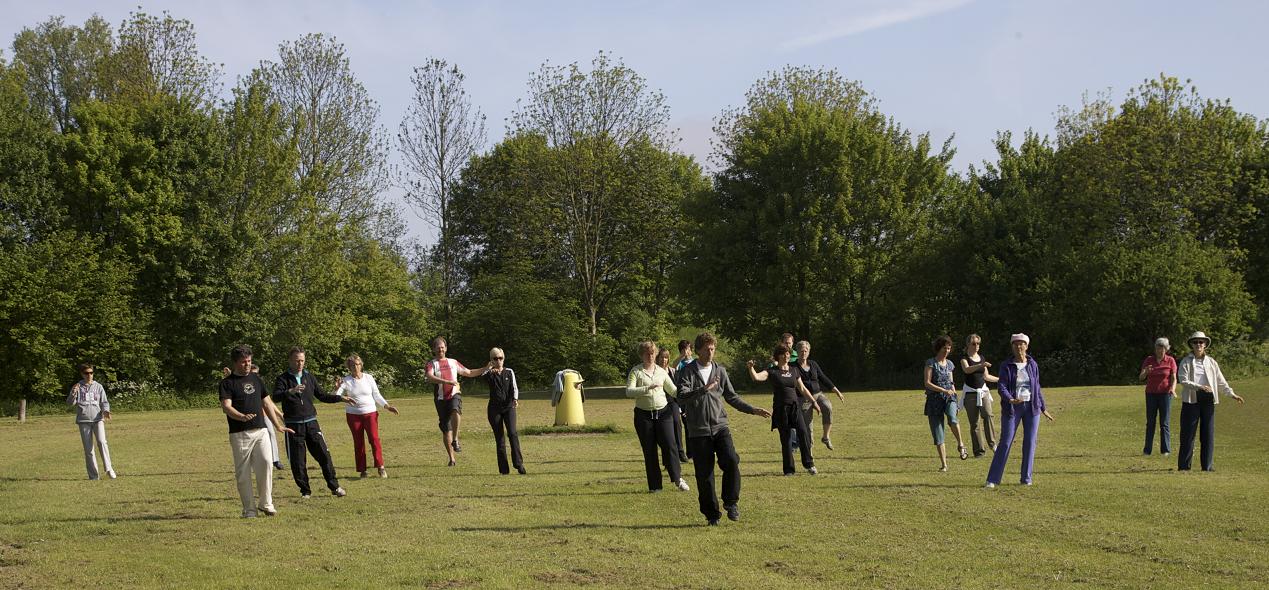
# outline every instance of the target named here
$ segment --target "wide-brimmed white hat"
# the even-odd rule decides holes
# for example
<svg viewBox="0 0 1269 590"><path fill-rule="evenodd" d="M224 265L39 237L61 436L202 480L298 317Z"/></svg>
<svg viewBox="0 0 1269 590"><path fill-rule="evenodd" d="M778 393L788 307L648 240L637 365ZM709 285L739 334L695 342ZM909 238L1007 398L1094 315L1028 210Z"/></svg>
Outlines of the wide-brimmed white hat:
<svg viewBox="0 0 1269 590"><path fill-rule="evenodd" d="M1196 331L1191 335L1187 341L1187 344L1192 344L1194 341L1199 340L1205 341L1209 346L1212 340L1202 331Z"/></svg>
<svg viewBox="0 0 1269 590"><path fill-rule="evenodd" d="M1023 341L1029 345L1029 336L1024 333L1019 333L1011 335L1010 344L1017 341Z"/></svg>
<svg viewBox="0 0 1269 590"><path fill-rule="evenodd" d="M1166 349L1170 349L1170 342L1168 338L1164 337L1158 337L1155 342L1155 346L1162 346Z"/></svg>

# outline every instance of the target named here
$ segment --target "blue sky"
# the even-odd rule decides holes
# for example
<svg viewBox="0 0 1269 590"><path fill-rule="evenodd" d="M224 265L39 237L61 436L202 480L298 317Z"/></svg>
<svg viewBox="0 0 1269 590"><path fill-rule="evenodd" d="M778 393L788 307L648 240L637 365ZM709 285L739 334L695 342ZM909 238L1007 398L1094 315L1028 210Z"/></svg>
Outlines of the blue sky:
<svg viewBox="0 0 1269 590"><path fill-rule="evenodd" d="M998 130L1053 132L1054 112L1061 106L1079 106L1082 95L1108 91L1119 101L1127 90L1161 73L1192 79L1204 97L1230 99L1238 110L1269 119L1269 80L1263 63L1269 44L1262 28L1269 19L1269 1L1082 1L923 0L667 2L538 1L534 2L313 1L221 0L214 2L143 2L145 12L166 11L193 22L202 54L224 67L226 90L262 60L275 58L278 43L315 31L333 36L345 45L355 72L379 104L383 126L394 133L409 99L411 68L434 56L458 64L467 75L469 94L489 118L490 146L503 135L505 119L524 95L528 77L543 63L589 62L600 49L622 59L667 96L683 150L707 165L713 121L724 108L738 105L754 80L787 64L833 67L877 96L881 109L913 132L929 132L937 144L955 133L956 171L993 157L992 141ZM8 57L13 35L58 13L77 25L96 12L117 27L139 1L75 0L44 2L0 0L0 37ZM432 233L415 219L411 232L428 242Z"/></svg>

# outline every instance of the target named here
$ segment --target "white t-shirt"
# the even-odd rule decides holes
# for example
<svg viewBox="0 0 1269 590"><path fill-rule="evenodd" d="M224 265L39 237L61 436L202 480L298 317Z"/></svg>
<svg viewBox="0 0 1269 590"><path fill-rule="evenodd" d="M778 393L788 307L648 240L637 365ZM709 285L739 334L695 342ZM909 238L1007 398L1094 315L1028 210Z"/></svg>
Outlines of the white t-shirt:
<svg viewBox="0 0 1269 590"><path fill-rule="evenodd" d="M1026 363L1015 362L1014 364L1017 368L1017 373L1015 397L1019 400L1025 402L1031 400L1031 387L1029 374L1026 370Z"/></svg>
<svg viewBox="0 0 1269 590"><path fill-rule="evenodd" d="M1207 374L1206 371L1204 359L1197 359L1193 364L1194 367L1193 382L1202 385L1206 385L1210 387L1211 383Z"/></svg>
<svg viewBox="0 0 1269 590"><path fill-rule="evenodd" d="M387 402L381 395L375 379L369 374L363 372L360 379L356 379L349 375L343 377L334 395L347 395L353 399L353 403L345 406L346 414L369 414L377 411L377 406L386 406Z"/></svg>
<svg viewBox="0 0 1269 590"><path fill-rule="evenodd" d="M713 364L705 365L700 364L698 360L697 366L703 382L708 384L712 375L714 368Z"/></svg>

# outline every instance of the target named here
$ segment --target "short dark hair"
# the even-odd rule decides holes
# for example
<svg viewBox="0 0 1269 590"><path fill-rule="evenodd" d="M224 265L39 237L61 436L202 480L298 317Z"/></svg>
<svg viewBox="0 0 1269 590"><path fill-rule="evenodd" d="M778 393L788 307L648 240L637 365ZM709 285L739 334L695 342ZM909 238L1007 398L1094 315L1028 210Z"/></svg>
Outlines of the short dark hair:
<svg viewBox="0 0 1269 590"><path fill-rule="evenodd" d="M711 333L706 331L699 334L695 339L694 346L696 350L702 349L711 344L716 344L717 340Z"/></svg>
<svg viewBox="0 0 1269 590"><path fill-rule="evenodd" d="M785 340L790 340L794 339L794 335L792 333L786 332L781 335L780 340L782 342Z"/></svg>
<svg viewBox="0 0 1269 590"><path fill-rule="evenodd" d="M252 348L248 345L244 344L240 344L231 349L231 360L236 362L244 358L253 356Z"/></svg>
<svg viewBox="0 0 1269 590"><path fill-rule="evenodd" d="M77 365L77 372L82 374L85 371L91 369L95 369L94 365L90 363L84 362Z"/></svg>
<svg viewBox="0 0 1269 590"><path fill-rule="evenodd" d="M306 353L303 347L297 345L293 347L289 350L288 358L296 354L301 353Z"/></svg>
<svg viewBox="0 0 1269 590"><path fill-rule="evenodd" d="M678 350L682 353L690 348L692 344L689 340L685 339L681 339L678 343Z"/></svg>
<svg viewBox="0 0 1269 590"><path fill-rule="evenodd" d="M933 351L937 354L940 350L946 346L952 345L953 341L951 337L947 335L940 335L934 340L933 345Z"/></svg>
<svg viewBox="0 0 1269 590"><path fill-rule="evenodd" d="M782 355L788 354L792 351L788 347L781 343L776 345L772 350L772 358L774 359Z"/></svg>

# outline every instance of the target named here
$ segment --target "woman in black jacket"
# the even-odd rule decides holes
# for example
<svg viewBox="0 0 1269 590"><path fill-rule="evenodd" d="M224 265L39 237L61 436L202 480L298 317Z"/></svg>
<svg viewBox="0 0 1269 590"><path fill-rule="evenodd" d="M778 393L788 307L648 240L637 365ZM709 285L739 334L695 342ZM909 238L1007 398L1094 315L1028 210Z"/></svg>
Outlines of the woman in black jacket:
<svg viewBox="0 0 1269 590"><path fill-rule="evenodd" d="M489 386L490 393L486 416L494 433L499 472L504 475L509 474L510 470L508 463L505 441L509 441L511 450L511 463L521 476L526 473L521 452L516 424L516 408L518 408L518 387L513 369L505 367L505 354L502 349L495 347L490 350L489 370L483 376Z"/></svg>

